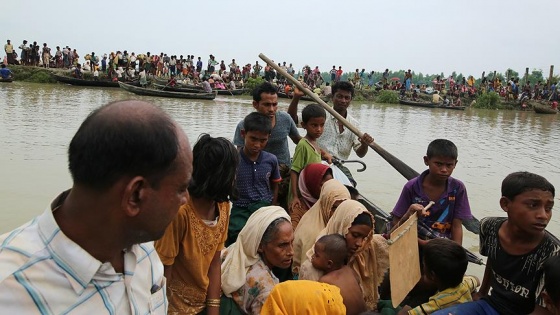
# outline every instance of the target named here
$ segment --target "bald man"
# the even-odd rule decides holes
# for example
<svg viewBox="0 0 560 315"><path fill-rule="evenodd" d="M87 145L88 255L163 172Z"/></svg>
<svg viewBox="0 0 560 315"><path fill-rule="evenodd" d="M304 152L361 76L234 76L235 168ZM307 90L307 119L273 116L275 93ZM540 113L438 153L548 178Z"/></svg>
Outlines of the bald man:
<svg viewBox="0 0 560 315"><path fill-rule="evenodd" d="M0 314L6 314L167 314L167 305L163 267L151 241L160 238L182 204L186 203L186 191L192 172L192 155L187 136L169 116L156 106L141 101L123 101L109 104L93 111L82 124L71 141L68 152L70 173L73 179L73 188L60 194L41 215L19 228L0 237Z"/></svg>

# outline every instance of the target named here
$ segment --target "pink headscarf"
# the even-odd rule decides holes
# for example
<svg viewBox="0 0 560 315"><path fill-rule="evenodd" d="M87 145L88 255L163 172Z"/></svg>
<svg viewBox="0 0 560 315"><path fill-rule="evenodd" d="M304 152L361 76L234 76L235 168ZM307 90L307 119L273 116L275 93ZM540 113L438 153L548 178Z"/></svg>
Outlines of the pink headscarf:
<svg viewBox="0 0 560 315"><path fill-rule="evenodd" d="M321 183L325 174L329 170L330 166L320 163L313 163L306 166L300 174L298 184L303 200L309 210L317 201L319 197L321 189Z"/></svg>

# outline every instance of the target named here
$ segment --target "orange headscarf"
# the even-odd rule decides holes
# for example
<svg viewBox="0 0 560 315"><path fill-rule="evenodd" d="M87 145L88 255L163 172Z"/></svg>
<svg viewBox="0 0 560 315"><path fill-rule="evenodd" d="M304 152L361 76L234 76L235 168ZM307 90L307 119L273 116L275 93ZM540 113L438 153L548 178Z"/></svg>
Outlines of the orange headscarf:
<svg viewBox="0 0 560 315"><path fill-rule="evenodd" d="M261 310L261 314L268 315L288 315L311 314L340 315L346 314L346 308L338 287L329 284L306 280L290 280L276 285L265 302Z"/></svg>

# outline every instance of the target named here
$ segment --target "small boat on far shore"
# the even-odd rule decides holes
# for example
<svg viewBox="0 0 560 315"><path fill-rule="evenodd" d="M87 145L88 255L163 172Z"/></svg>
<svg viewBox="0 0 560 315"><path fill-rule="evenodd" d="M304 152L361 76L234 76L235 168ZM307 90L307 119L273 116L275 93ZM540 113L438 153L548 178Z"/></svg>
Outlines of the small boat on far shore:
<svg viewBox="0 0 560 315"><path fill-rule="evenodd" d="M139 95L152 96L174 98L197 99L204 99L211 100L215 99L217 92L207 93L194 93L180 92L166 91L154 89L139 87L127 84L122 82L118 82L119 86L123 89L129 92Z"/></svg>
<svg viewBox="0 0 560 315"><path fill-rule="evenodd" d="M533 105L533 111L534 109L535 113L544 114L557 114L558 112L558 110L553 108L536 105Z"/></svg>
<svg viewBox="0 0 560 315"><path fill-rule="evenodd" d="M159 83L153 82L153 86L159 89L166 91L180 92L193 93L204 93L203 88L198 86L185 86L181 84L178 84L174 87ZM213 91L216 91L218 95L241 95L244 91L244 89L225 90L221 89L213 89Z"/></svg>
<svg viewBox="0 0 560 315"><path fill-rule="evenodd" d="M79 86L85 86L108 87L112 87L119 88L119 81L98 80L80 79L76 78L52 73L51 75L59 82ZM138 81L134 81L130 82L126 82L127 84L134 85L139 85Z"/></svg>
<svg viewBox="0 0 560 315"><path fill-rule="evenodd" d="M446 109L457 110L465 110L466 106L457 106L438 104L430 102L415 101L411 100L401 99L399 101L400 104L405 105L421 107L434 108Z"/></svg>
<svg viewBox="0 0 560 315"><path fill-rule="evenodd" d="M13 78L0 78L0 83L9 83L13 82Z"/></svg>
<svg viewBox="0 0 560 315"><path fill-rule="evenodd" d="M289 95L284 92L280 91L278 91L277 94L279 98L286 98L291 99L294 97ZM315 101L311 97L307 95L304 95L300 97L300 100L307 101ZM319 96L323 101L328 102L329 98L330 97L323 96Z"/></svg>

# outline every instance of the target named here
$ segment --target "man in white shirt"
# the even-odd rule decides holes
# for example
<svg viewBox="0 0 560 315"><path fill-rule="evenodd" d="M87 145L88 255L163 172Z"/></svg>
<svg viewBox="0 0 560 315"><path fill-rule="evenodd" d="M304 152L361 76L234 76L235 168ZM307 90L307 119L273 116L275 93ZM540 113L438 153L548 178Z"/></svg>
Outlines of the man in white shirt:
<svg viewBox="0 0 560 315"><path fill-rule="evenodd" d="M192 155L187 136L177 124L159 108L149 103L131 100L111 103L96 110L88 116L69 143L69 169L73 179L73 188L60 194L37 218L12 231L0 236L0 314L167 314L167 302L163 266L151 242L160 238L182 204L187 202L186 190L192 173Z"/></svg>
<svg viewBox="0 0 560 315"><path fill-rule="evenodd" d="M327 120L326 118L323 134L317 140L320 147L335 157L340 159L347 160L353 148L358 157L364 157L368 150L369 144L373 143L374 139L369 134L364 133L362 138L360 138L348 129L338 120L327 112ZM352 116L348 114L347 110L354 95L354 87L349 82L341 81L336 83L331 87L332 95L333 109L353 125L359 129L358 123ZM288 109L288 113L297 125L299 120L297 110L299 99L303 96L303 92L296 90ZM355 183L349 170L341 165L339 167L349 178L355 185Z"/></svg>

